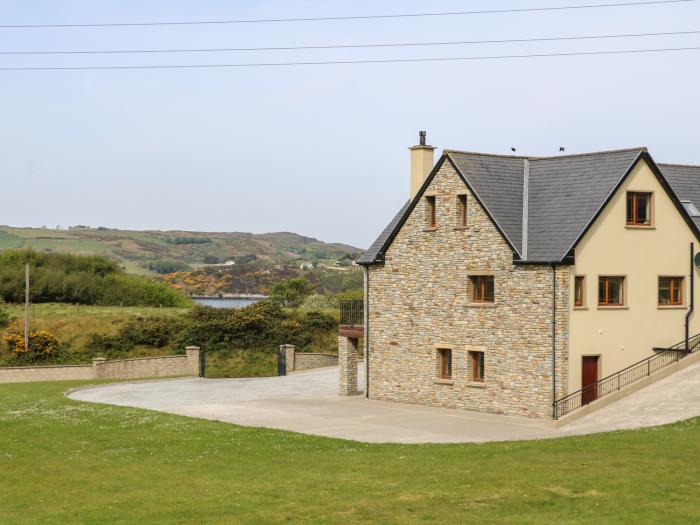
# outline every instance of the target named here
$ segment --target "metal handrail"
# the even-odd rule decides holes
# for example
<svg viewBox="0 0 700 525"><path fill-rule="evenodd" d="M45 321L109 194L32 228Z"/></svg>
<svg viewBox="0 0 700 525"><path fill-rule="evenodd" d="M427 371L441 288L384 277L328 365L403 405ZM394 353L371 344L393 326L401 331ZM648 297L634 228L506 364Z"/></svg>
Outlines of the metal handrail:
<svg viewBox="0 0 700 525"><path fill-rule="evenodd" d="M340 324L347 326L364 326L364 301L340 301Z"/></svg>
<svg viewBox="0 0 700 525"><path fill-rule="evenodd" d="M667 348L654 348L658 353L642 360L579 390L554 401L553 406L553 418L557 419L597 399L604 397L657 371L679 360L700 347L700 333L688 339L688 347L686 351L686 340Z"/></svg>

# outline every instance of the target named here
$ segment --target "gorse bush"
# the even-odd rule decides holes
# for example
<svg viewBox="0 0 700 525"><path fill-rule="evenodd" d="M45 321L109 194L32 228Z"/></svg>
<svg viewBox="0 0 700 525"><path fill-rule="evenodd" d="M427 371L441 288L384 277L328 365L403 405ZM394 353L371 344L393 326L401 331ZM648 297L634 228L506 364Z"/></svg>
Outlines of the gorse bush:
<svg viewBox="0 0 700 525"><path fill-rule="evenodd" d="M5 327L9 324L10 316L9 312L7 310L4 306L4 305L1 299L0 302L0 328L4 328Z"/></svg>
<svg viewBox="0 0 700 525"><path fill-rule="evenodd" d="M25 340L23 331L17 322L8 328L3 337L4 340L15 357L25 361L32 362L44 360L54 357L57 353L58 345L58 339L52 334L45 330L30 330L28 349L25 349Z"/></svg>
<svg viewBox="0 0 700 525"><path fill-rule="evenodd" d="M30 296L33 303L54 302L98 305L151 306L184 306L189 304L189 300L175 290L164 284L153 281L143 277L128 275L114 262L99 256L89 256L35 252L31 250L13 250L0 253L0 298L9 302L24 302L24 264L30 262Z"/></svg>
<svg viewBox="0 0 700 525"><path fill-rule="evenodd" d="M144 318L140 317L129 321L118 330L115 335L97 334L91 334L87 346L91 351L110 357L129 351L140 345L158 348L162 348L168 345L176 332L180 323L177 319L169 317L158 317L153 316Z"/></svg>

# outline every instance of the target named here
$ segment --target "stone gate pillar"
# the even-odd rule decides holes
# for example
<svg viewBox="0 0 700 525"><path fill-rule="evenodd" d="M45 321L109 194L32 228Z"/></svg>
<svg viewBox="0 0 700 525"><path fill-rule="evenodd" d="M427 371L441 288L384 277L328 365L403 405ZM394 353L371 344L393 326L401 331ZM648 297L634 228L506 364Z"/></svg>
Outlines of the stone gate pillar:
<svg viewBox="0 0 700 525"><path fill-rule="evenodd" d="M344 336L338 336L339 377L339 395L344 396L352 396L358 394L358 386L357 382L358 368L358 339Z"/></svg>

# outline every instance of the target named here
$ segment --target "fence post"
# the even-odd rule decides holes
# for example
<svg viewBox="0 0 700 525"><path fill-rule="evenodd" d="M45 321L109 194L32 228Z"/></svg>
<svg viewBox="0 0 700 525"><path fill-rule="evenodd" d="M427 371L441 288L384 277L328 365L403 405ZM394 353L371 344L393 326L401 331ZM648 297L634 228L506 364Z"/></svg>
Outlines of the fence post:
<svg viewBox="0 0 700 525"><path fill-rule="evenodd" d="M199 347L195 346L188 346L184 349L186 350L187 359L190 370L193 377L204 377L204 368L203 357L204 353Z"/></svg>
<svg viewBox="0 0 700 525"><path fill-rule="evenodd" d="M93 378L100 378L99 368L100 367L98 366L107 361L107 359L103 357L92 358L92 366Z"/></svg>

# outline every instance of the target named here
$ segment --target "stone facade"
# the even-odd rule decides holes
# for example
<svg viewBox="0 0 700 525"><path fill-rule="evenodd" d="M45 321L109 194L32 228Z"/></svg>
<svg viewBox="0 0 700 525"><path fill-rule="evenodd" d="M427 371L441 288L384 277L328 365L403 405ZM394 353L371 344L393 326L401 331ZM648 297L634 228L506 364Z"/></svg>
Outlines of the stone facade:
<svg viewBox="0 0 700 525"><path fill-rule="evenodd" d="M339 395L344 396L352 396L358 394L358 339L343 336L339 336L338 340L339 356L338 354L339 370Z"/></svg>
<svg viewBox="0 0 700 525"><path fill-rule="evenodd" d="M59 366L15 367L0 368L0 383L76 380L105 379L132 379L150 377L199 376L199 355L200 349L196 347L187 347L185 355L168 356L109 361L104 358L95 358L91 365Z"/></svg>
<svg viewBox="0 0 700 525"><path fill-rule="evenodd" d="M552 338L553 268L546 265L514 265L512 250L449 162L445 162L385 254L385 264L369 267L369 397L376 399L532 417L550 417L552 409ZM556 372L557 396L564 394L567 382L568 325L570 268L559 265L556 269ZM492 304L472 303L472 275L494 275L496 301ZM452 349L452 379L446 382L438 379L437 348ZM470 351L484 352L484 383L471 383ZM467 226L458 226L458 194L467 194ZM435 196L437 223L436 229L428 229L428 207L425 196Z"/></svg>

